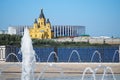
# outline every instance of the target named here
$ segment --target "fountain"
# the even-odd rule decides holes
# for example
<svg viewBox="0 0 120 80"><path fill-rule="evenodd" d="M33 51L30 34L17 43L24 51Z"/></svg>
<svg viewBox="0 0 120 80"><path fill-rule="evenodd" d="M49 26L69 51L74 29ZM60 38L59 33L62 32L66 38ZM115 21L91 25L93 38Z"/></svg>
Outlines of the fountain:
<svg viewBox="0 0 120 80"><path fill-rule="evenodd" d="M96 49L96 52L95 50L92 56L91 61L92 62L95 55L96 54L100 55L99 56L99 61L100 63L102 59L101 56L100 51L99 53Z"/></svg>
<svg viewBox="0 0 120 80"><path fill-rule="evenodd" d="M40 70L40 73L37 79L37 80L44 79L44 75L48 68L52 67L53 68L54 68L59 71L60 75L60 77L63 77L64 75L63 69L62 68L51 63L47 63L43 68L41 72Z"/></svg>
<svg viewBox="0 0 120 80"><path fill-rule="evenodd" d="M104 72L101 80L104 80L104 77L107 71L110 70L111 74L112 74L113 80L117 80L116 79L112 70L111 67L107 66L109 67L105 67L104 70Z"/></svg>
<svg viewBox="0 0 120 80"><path fill-rule="evenodd" d="M11 64L5 66L1 69L0 70L0 74L3 72L1 71L9 68L15 66L21 67L20 64L19 64L21 62L20 61L18 57L15 53L9 53L9 56L8 54L5 60L5 62L6 62L8 58L12 55L16 57L17 61L19 62L18 64ZM2 61L2 63L3 63L3 62Z"/></svg>
<svg viewBox="0 0 120 80"><path fill-rule="evenodd" d="M36 59L35 58L35 53L33 49L32 42L30 37L29 32L27 28L25 28L24 31L24 33L21 44L22 60L22 73L21 80L34 80L34 71L35 65L34 67Z"/></svg>
<svg viewBox="0 0 120 80"><path fill-rule="evenodd" d="M19 63L20 61L20 60L16 54L14 53L10 53L6 56L5 61L6 63L8 59L10 56L15 56L15 57ZM4 63L5 62L0 62L0 63Z"/></svg>
<svg viewBox="0 0 120 80"><path fill-rule="evenodd" d="M18 57L15 53L9 53L6 58L5 63L9 57L10 56L12 55L16 57L17 61L20 62L19 58Z"/></svg>
<svg viewBox="0 0 120 80"><path fill-rule="evenodd" d="M114 62L115 57L118 52L119 55L119 50L115 50L115 52L112 59L112 62Z"/></svg>
<svg viewBox="0 0 120 80"><path fill-rule="evenodd" d="M56 59L57 59L57 63L59 60L59 59L56 53L57 52L54 52L54 51L50 53L47 59L47 64L52 54L53 55L54 54Z"/></svg>
<svg viewBox="0 0 120 80"><path fill-rule="evenodd" d="M68 61L69 63L71 58L74 52L74 55L76 53L78 57L79 62L81 62L80 56L77 50L73 50L70 55Z"/></svg>
<svg viewBox="0 0 120 80"><path fill-rule="evenodd" d="M41 61L37 54L35 52L36 61L37 59L39 63Z"/></svg>
<svg viewBox="0 0 120 80"><path fill-rule="evenodd" d="M93 71L92 68L88 67L86 68L85 69L83 72L81 80L84 80L84 77L87 71L90 71L92 74L93 80L96 80L95 75L94 69Z"/></svg>

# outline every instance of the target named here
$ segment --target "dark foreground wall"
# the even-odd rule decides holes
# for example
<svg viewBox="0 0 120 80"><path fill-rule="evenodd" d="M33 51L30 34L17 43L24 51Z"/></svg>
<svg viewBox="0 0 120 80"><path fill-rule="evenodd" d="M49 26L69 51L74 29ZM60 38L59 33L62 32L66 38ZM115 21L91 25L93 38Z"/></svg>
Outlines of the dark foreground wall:
<svg viewBox="0 0 120 80"><path fill-rule="evenodd" d="M50 56L49 61L50 62L69 62L67 61L72 62L92 62L90 61L95 62L101 62L99 61L104 62L119 62L119 56L118 52L115 51L118 50L118 47L88 47L82 48L84 47L74 48L58 48L54 47L56 48L34 48L34 49L36 53L36 58L37 62L47 62L48 58L48 56L51 54L51 58ZM22 62L22 55L18 54L17 55ZM52 52L56 52L57 56L54 54L52 54L50 53ZM19 48L16 48L16 52L20 51L19 50ZM96 54L95 52L96 50ZM70 56L71 54L71 58ZM101 57L101 61L100 59Z"/></svg>

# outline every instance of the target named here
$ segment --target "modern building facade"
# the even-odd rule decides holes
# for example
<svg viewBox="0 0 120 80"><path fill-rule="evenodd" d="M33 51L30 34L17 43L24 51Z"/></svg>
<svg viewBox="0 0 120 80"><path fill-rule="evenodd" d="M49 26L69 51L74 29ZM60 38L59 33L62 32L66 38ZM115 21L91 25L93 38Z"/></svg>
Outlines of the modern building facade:
<svg viewBox="0 0 120 80"><path fill-rule="evenodd" d="M75 36L79 36L85 34L85 26L79 26L65 25L54 25L53 24L52 29L54 33L54 37L64 37Z"/></svg>
<svg viewBox="0 0 120 80"><path fill-rule="evenodd" d="M24 29L25 26L9 26L8 29L8 34L13 35L23 35ZM27 25L27 27L28 27L28 26Z"/></svg>
<svg viewBox="0 0 120 80"><path fill-rule="evenodd" d="M19 25L17 26L10 26L9 25L7 34L14 35L21 35L19 36L23 35L24 31L24 29L25 27L30 28L33 26L30 26L26 25L28 26Z"/></svg>

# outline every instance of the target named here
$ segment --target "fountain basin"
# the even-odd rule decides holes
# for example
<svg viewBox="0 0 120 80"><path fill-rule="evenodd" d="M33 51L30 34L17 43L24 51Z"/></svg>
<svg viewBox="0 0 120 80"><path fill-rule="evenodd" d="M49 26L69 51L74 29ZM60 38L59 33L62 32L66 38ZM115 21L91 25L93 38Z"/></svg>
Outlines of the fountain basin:
<svg viewBox="0 0 120 80"><path fill-rule="evenodd" d="M55 78L54 75L52 76L49 75L52 73L46 73L46 76L49 76L43 79L39 79L42 80L81 80L82 74L76 74L78 75L74 74L72 74L66 75L64 78L62 77L57 76ZM20 79L21 75L20 73L11 73L13 74L9 73L5 73L1 75L0 76L0 80L22 80ZM91 74L86 74L84 80L91 80ZM102 74L97 74L96 76L96 80L101 80ZM119 80L120 78L120 74L115 74L116 80ZM113 80L112 77L107 77L109 78L105 79L106 80ZM35 77L37 75L39 75L35 73Z"/></svg>
<svg viewBox="0 0 120 80"><path fill-rule="evenodd" d="M115 75L116 74L120 74L120 63L35 63L36 67L35 69L35 73L39 73L46 67L44 66L48 66L47 70L44 72L48 73L53 72L51 73L56 72L56 73L62 71L65 73L65 72L68 73L79 73L80 74L81 72L81 75L86 67L92 67L90 68L94 69L100 65L104 66L108 66L111 67ZM21 73L22 70L21 69L22 63L15 62L11 63L13 62L4 62L6 63L1 63L0 65L0 69L2 73L8 73L6 72L13 73ZM103 69L102 68L98 70L97 73L98 74L102 74L103 73ZM9 67L6 67L7 66Z"/></svg>
<svg viewBox="0 0 120 80"><path fill-rule="evenodd" d="M101 80L104 73L104 69L105 67L108 68L108 67L112 69L113 72L116 80L119 80L120 76L120 63L51 63L47 62L45 63L35 63L36 68L35 69L35 80L43 79L44 80L81 80L85 69L88 68L92 69L93 70L97 70L96 74L95 75L95 80ZM21 80L22 67L21 68L22 64L20 61L20 63L16 62L12 63L13 62L4 62L6 63L1 63L0 65L0 69L1 73L0 76L0 80ZM92 72L88 71L85 74L84 79L82 80L91 80L92 76ZM109 80L113 80L113 78L111 74L110 70L108 70L107 73L104 78Z"/></svg>

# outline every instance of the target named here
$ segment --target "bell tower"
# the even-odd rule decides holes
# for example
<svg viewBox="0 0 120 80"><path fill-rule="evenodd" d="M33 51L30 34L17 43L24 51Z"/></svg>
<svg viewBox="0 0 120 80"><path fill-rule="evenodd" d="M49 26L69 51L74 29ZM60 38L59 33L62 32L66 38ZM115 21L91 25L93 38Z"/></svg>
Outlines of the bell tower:
<svg viewBox="0 0 120 80"><path fill-rule="evenodd" d="M38 19L38 24L40 27L44 27L46 24L46 19L43 12L43 9L41 9L41 11L40 15Z"/></svg>
<svg viewBox="0 0 120 80"><path fill-rule="evenodd" d="M38 28L37 18L36 20L35 18L34 25L33 24L34 28Z"/></svg>
<svg viewBox="0 0 120 80"><path fill-rule="evenodd" d="M49 20L50 19L47 19L46 26L50 28L51 30L51 24Z"/></svg>

